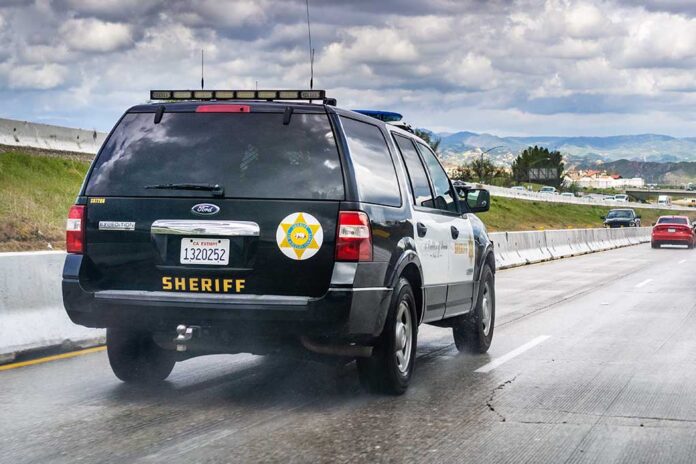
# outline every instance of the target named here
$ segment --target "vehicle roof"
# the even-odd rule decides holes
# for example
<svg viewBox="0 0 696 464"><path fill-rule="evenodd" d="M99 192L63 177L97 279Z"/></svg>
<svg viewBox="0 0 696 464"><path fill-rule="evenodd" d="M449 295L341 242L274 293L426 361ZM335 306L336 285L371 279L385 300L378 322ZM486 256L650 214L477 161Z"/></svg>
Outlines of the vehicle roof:
<svg viewBox="0 0 696 464"><path fill-rule="evenodd" d="M172 102L153 102L136 105L128 109L125 113L155 113L159 107L164 106L166 112L195 112L196 108L203 105L249 105L259 112L277 112L284 111L288 106L306 113L333 113L378 126L389 131L418 140L428 147L427 142L413 133L391 124L358 112L329 105L313 103L292 101L275 101L241 100L208 101L203 100L188 100Z"/></svg>
<svg viewBox="0 0 696 464"><path fill-rule="evenodd" d="M609 211L609 212L618 211L628 211L635 212L633 208L614 208Z"/></svg>
<svg viewBox="0 0 696 464"><path fill-rule="evenodd" d="M411 133L393 125L358 112L329 105L297 101L273 101L251 100L224 100L218 101L196 100L187 100L183 101L163 102L152 102L136 105L128 109L127 113L147 113L156 112L159 107L164 106L166 112L194 112L198 106L219 105L247 105L264 112L275 112L290 107L306 112L317 113L332 112L342 116L348 117L385 128L403 135L415 138L426 143L422 139Z"/></svg>
<svg viewBox="0 0 696 464"><path fill-rule="evenodd" d="M658 219L676 218L684 218L688 220L689 220L689 217L685 215L667 215L665 216L660 216Z"/></svg>
<svg viewBox="0 0 696 464"><path fill-rule="evenodd" d="M327 105L320 104L314 104L306 102L290 101L271 101L249 100L220 100L216 101L196 100L186 100L182 101L162 101L139 104L128 109L127 112L155 112L159 107L164 106L166 111L173 112L194 112L198 106L235 105L245 105L253 107L257 109L268 111L275 111L289 107L314 112L326 112Z"/></svg>

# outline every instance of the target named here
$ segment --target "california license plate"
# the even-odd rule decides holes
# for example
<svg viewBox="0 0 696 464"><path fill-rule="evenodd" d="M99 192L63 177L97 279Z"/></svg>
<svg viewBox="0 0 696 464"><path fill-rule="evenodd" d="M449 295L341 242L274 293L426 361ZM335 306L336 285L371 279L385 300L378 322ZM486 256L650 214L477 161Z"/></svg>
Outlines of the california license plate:
<svg viewBox="0 0 696 464"><path fill-rule="evenodd" d="M181 264L219 265L223 266L229 264L229 251L230 239L182 238L181 242L180 259Z"/></svg>
<svg viewBox="0 0 696 464"><path fill-rule="evenodd" d="M675 233L676 231L677 230L673 228L669 228L668 231L670 233Z"/></svg>

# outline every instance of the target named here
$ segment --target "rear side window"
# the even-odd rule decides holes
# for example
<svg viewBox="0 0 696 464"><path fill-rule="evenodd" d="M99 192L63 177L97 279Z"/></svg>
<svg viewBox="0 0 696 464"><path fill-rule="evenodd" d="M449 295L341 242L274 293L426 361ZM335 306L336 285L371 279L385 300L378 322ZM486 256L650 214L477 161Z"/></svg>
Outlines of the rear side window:
<svg viewBox="0 0 696 464"><path fill-rule="evenodd" d="M412 142L407 138L394 134L394 138L400 151L407 169L412 192L416 205L431 208L433 207L433 200L427 175L421 159Z"/></svg>
<svg viewBox="0 0 696 464"><path fill-rule="evenodd" d="M658 224L677 224L688 225L688 221L687 218L679 217L663 217L658 219Z"/></svg>
<svg viewBox="0 0 696 464"><path fill-rule="evenodd" d="M86 195L111 196L152 196L165 197L198 196L206 194L188 190L161 190L145 189L147 185L178 183L219 184L224 188L225 197L250 198L338 200L344 199L343 175L333 132L326 114L305 114L294 112L289 125L283 125L283 113L253 113L165 113L160 123L154 124L154 113L127 114L115 129L96 161L86 188Z"/></svg>
<svg viewBox="0 0 696 464"><path fill-rule="evenodd" d="M348 118L341 117L341 121L346 138L355 172L357 186L360 199L365 202L391 206L401 206L400 192L393 162L382 132L377 126Z"/></svg>
<svg viewBox="0 0 696 464"><path fill-rule="evenodd" d="M437 160L434 154L427 146L418 141L418 145L428 170L430 174L433 185L435 197L435 208L445 210L452 212L458 212L455 195L451 187L449 179L446 173Z"/></svg>

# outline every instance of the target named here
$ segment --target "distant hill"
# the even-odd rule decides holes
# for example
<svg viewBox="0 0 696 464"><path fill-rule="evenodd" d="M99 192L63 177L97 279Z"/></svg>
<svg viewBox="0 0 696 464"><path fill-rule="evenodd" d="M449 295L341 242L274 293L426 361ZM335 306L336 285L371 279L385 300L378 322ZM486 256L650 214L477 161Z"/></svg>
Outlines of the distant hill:
<svg viewBox="0 0 696 464"><path fill-rule="evenodd" d="M613 161L599 164L593 163L581 162L576 165L577 168L599 168L607 170L610 173L618 174L625 178L640 177L645 179L647 183L653 183L677 185L696 181L696 162L646 162L622 159L622 160Z"/></svg>
<svg viewBox="0 0 696 464"><path fill-rule="evenodd" d="M454 162L463 162L489 148L498 147L490 153L490 157L499 164L509 165L519 152L530 145L539 145L576 158L587 158L596 161L610 162L622 159L662 163L690 161L696 161L696 137L678 138L665 135L654 134L623 135L604 137L570 137L548 136L518 137L501 137L485 133L481 134L465 131L453 133L437 134L442 138L441 151L444 158Z"/></svg>

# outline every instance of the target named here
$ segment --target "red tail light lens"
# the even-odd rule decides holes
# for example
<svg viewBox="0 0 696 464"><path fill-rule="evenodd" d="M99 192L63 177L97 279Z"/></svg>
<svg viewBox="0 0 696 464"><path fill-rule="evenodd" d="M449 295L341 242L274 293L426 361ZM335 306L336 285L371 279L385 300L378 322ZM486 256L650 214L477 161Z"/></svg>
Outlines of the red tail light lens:
<svg viewBox="0 0 696 464"><path fill-rule="evenodd" d="M70 208L66 226L66 251L69 253L76 253L81 254L84 252L85 236L85 206L81 205L75 205Z"/></svg>
<svg viewBox="0 0 696 464"><path fill-rule="evenodd" d="M196 108L196 113L250 113L250 105L220 104L217 105L201 105Z"/></svg>
<svg viewBox="0 0 696 464"><path fill-rule="evenodd" d="M357 211L340 211L337 230L336 251L336 261L371 261L373 254L372 238L369 219L366 213Z"/></svg>

